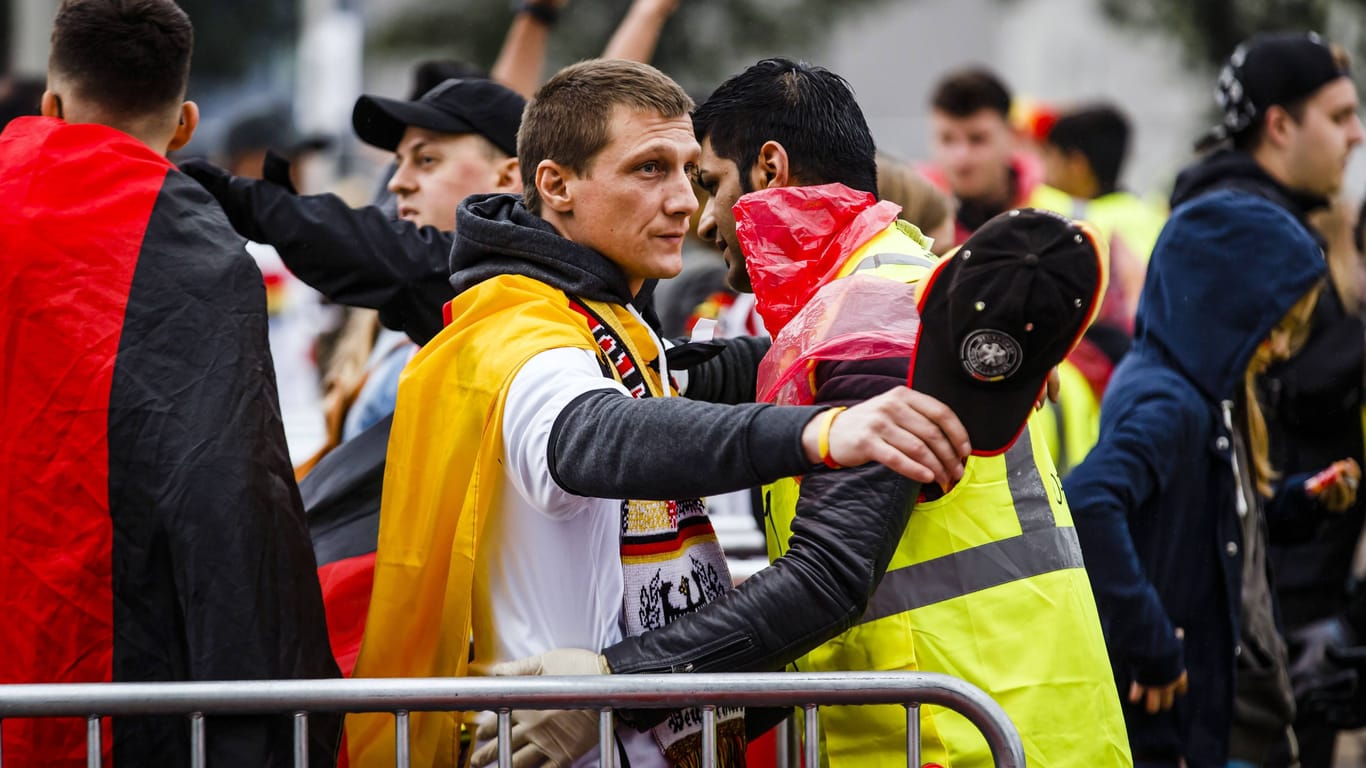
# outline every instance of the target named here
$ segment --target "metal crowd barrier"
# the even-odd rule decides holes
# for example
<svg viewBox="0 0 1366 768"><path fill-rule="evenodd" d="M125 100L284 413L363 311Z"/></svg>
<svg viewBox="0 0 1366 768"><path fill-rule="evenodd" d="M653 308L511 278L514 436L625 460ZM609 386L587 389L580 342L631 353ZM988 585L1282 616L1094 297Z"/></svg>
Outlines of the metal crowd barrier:
<svg viewBox="0 0 1366 768"><path fill-rule="evenodd" d="M0 730L5 718L86 717L88 768L101 768L101 716L188 714L191 742L191 767L204 768L206 716L229 715L293 714L294 722L294 763L297 768L308 768L308 712L392 712L396 720L396 768L409 768L408 713L412 711L498 711L501 768L510 765L510 709L592 709L601 711L599 728L603 768L612 768L615 761L612 709L702 707L703 719L702 754L704 768L716 768L716 706L803 707L805 712L805 766L818 766L818 705L901 704L907 708L907 765L920 768L920 704L933 704L958 711L982 732L998 768L1025 768L1025 757L1019 734L1001 707L981 690L960 679L934 673L870 672L862 673L776 673L429 679L375 679L160 683L52 684L0 685Z"/></svg>

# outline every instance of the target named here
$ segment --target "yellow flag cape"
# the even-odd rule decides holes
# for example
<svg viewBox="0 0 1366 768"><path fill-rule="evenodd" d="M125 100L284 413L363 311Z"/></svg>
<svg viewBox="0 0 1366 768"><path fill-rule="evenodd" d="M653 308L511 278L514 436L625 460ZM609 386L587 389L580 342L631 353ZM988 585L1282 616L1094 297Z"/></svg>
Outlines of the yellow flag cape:
<svg viewBox="0 0 1366 768"><path fill-rule="evenodd" d="M387 456L373 591L354 677L452 677L466 674L471 628L471 598L480 534L501 490L502 412L509 385L520 368L533 356L551 348L599 349L582 315L574 311L564 293L530 278L506 274L489 280L451 301L451 323L413 358L402 374ZM412 764L424 766L455 766L458 759L460 717L454 713L412 713L410 729ZM352 768L388 768L396 763L392 714L349 714L346 723L347 753ZM633 347L649 343L648 331L621 306L583 302L611 325L625 328Z"/></svg>

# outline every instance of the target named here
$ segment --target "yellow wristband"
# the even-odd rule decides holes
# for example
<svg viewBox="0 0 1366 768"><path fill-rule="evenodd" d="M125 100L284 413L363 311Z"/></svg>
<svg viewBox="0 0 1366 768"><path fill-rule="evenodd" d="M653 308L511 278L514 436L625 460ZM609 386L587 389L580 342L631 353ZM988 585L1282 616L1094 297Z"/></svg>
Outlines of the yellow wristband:
<svg viewBox="0 0 1366 768"><path fill-rule="evenodd" d="M841 406L829 409L822 414L824 421L820 428L818 435L818 449L821 460L828 467L832 469L841 469L842 467L831 457L829 447L829 436L834 421L840 412L845 411L846 407Z"/></svg>

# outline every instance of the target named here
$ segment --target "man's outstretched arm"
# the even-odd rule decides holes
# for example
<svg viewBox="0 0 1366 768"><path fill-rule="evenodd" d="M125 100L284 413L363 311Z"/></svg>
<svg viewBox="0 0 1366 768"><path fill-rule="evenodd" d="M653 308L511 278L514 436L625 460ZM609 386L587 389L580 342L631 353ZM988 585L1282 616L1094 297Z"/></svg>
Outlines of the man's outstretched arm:
<svg viewBox="0 0 1366 768"><path fill-rule="evenodd" d="M449 283L449 255L453 241L450 233L392 218L375 206L352 208L338 197L330 194L299 196L274 182L236 177L205 161L191 160L180 168L210 192L224 209L235 230L245 238L274 246L291 272L336 303L379 310L384 325L402 331L419 344L424 344L443 328L442 308L455 294Z"/></svg>

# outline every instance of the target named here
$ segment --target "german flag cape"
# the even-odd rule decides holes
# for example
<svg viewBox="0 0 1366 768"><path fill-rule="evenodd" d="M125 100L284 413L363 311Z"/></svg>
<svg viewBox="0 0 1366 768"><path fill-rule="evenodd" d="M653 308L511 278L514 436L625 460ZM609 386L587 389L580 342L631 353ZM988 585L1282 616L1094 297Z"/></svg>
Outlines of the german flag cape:
<svg viewBox="0 0 1366 768"><path fill-rule="evenodd" d="M415 356L402 375L387 455L373 591L355 677L445 677L466 675L472 623L471 600L480 534L502 491L502 411L513 376L532 356L555 347L599 351L583 315L573 310L566 294L529 277L502 274L458 295L449 306L451 323ZM413 713L410 726L413 765L455 766L459 747L459 717L451 713ZM350 765L383 768L394 765L394 718L387 714L354 714L347 717L346 732ZM634 342L650 349L648 332L623 306L584 302L601 317L627 330Z"/></svg>
<svg viewBox="0 0 1366 768"><path fill-rule="evenodd" d="M0 134L0 569L0 683L266 679L334 676L313 558L284 440L267 337L264 284L260 273L212 197L150 148L114 128L21 117ZM188 766L189 732L183 717L118 718L105 726L105 766ZM290 717L208 718L209 765L273 766L292 764ZM8 720L3 730L4 766L84 766L86 729L77 719ZM333 760L339 728L322 714L310 720L315 765Z"/></svg>

